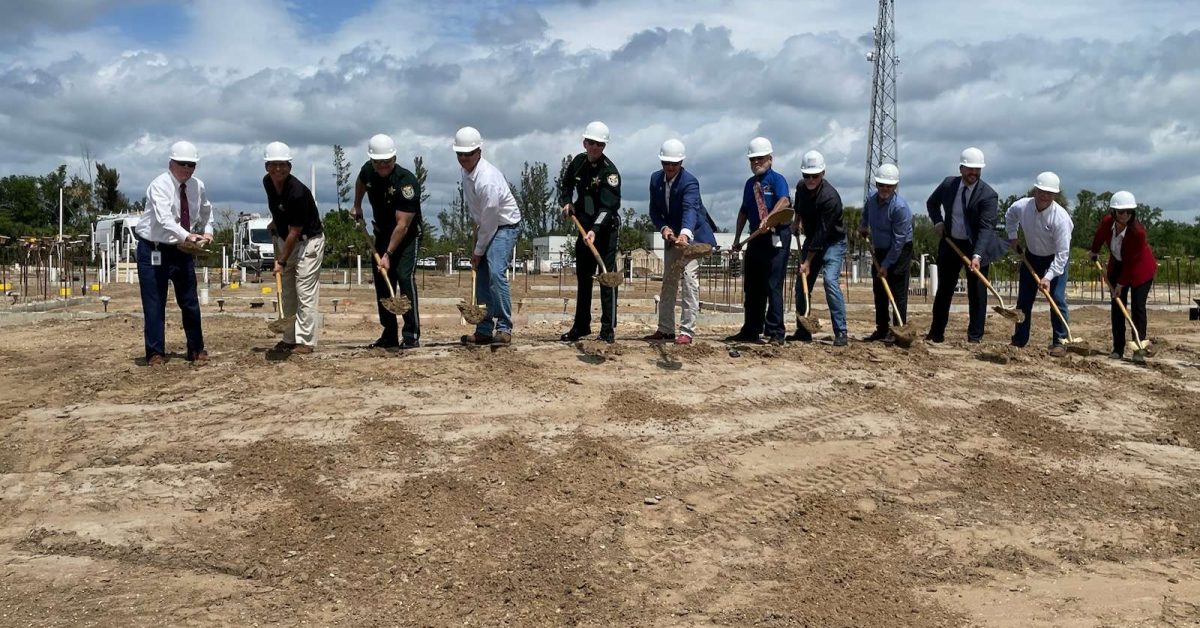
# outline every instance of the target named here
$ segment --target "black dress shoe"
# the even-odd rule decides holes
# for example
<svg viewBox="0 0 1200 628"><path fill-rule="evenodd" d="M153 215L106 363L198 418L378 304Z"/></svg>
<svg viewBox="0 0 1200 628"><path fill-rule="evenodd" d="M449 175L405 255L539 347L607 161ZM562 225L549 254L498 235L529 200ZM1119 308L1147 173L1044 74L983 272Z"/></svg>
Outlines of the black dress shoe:
<svg viewBox="0 0 1200 628"><path fill-rule="evenodd" d="M725 342L735 342L758 343L762 343L761 338L757 335L743 333L739 332L739 333L729 336L724 339Z"/></svg>
<svg viewBox="0 0 1200 628"><path fill-rule="evenodd" d="M781 335L777 336L771 336L768 341L768 344L775 346L784 346L785 342L784 336Z"/></svg>
<svg viewBox="0 0 1200 628"><path fill-rule="evenodd" d="M399 349L408 349L419 348L420 344L419 340L413 339L404 339L399 345Z"/></svg>
<svg viewBox="0 0 1200 628"><path fill-rule="evenodd" d="M940 344L944 342L944 338L939 336L935 336L931 334L927 334L924 339L927 343Z"/></svg>
<svg viewBox="0 0 1200 628"><path fill-rule="evenodd" d="M797 342L811 342L812 338L811 334L799 328L796 332L786 337L786 341Z"/></svg>
<svg viewBox="0 0 1200 628"><path fill-rule="evenodd" d="M574 342L590 334L590 330L582 331L571 329L560 336L559 340L563 342Z"/></svg>
<svg viewBox="0 0 1200 628"><path fill-rule="evenodd" d="M398 340L385 338L380 338L366 346L369 348L377 348L388 349L397 348L401 345Z"/></svg>
<svg viewBox="0 0 1200 628"><path fill-rule="evenodd" d="M889 334L889 330L882 330L876 329L874 332L867 336L862 339L863 342L875 342L884 340L888 338Z"/></svg>
<svg viewBox="0 0 1200 628"><path fill-rule="evenodd" d="M848 346L848 334L837 334L834 339L833 346L838 347Z"/></svg>
<svg viewBox="0 0 1200 628"><path fill-rule="evenodd" d="M615 343L615 335L613 331L602 331L598 336L598 340L611 344Z"/></svg>

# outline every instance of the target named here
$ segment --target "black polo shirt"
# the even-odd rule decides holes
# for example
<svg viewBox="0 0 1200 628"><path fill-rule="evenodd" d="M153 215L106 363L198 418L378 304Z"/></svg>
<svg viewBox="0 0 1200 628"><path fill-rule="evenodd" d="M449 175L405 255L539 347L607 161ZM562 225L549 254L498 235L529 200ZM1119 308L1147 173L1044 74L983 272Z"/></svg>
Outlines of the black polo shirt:
<svg viewBox="0 0 1200 628"><path fill-rule="evenodd" d="M268 174L263 177L263 184L267 195L268 207L279 237L286 238L290 227L300 227L302 237L314 237L323 233L323 227L317 206L309 188L294 176L289 174L283 185L282 191L278 193Z"/></svg>
<svg viewBox="0 0 1200 628"><path fill-rule="evenodd" d="M846 239L842 200L835 187L825 179L815 191L809 191L802 181L797 186L794 198L795 210L799 217L805 236L802 251L806 253L811 250L822 251L831 245L836 244Z"/></svg>
<svg viewBox="0 0 1200 628"><path fill-rule="evenodd" d="M380 177L371 162L367 161L360 170L358 180L363 182L366 189L367 196L373 211L376 232L387 234L394 230L396 225L396 211L414 214L401 245L407 244L417 237L420 229L421 215L420 201L421 193L420 186L415 175L397 163L388 177Z"/></svg>

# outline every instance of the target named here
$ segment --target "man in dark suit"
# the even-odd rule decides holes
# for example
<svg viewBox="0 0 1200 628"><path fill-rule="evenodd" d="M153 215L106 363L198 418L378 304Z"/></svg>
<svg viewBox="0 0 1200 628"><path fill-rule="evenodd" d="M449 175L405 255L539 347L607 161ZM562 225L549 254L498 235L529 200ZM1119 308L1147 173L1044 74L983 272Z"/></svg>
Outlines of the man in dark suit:
<svg viewBox="0 0 1200 628"><path fill-rule="evenodd" d="M961 152L958 177L947 177L927 199L927 212L941 241L937 255L938 275L938 288L934 299L932 323L925 340L936 343L943 342L950 307L960 272L964 267L963 259L944 240L951 240L970 260L970 267L988 276L988 252L995 247L996 236L994 232L998 209L998 197L994 189L979 179L985 163L983 153L979 148L969 147ZM967 269L967 288L969 311L968 342L979 343L984 335L988 291L975 274Z"/></svg>
<svg viewBox="0 0 1200 628"><path fill-rule="evenodd" d="M659 308L658 329L643 339L654 341L674 340L676 344L690 344L695 334L696 319L699 308L699 259L692 259L683 265L682 273L676 272L675 267L683 262L684 249L693 242L715 246L716 242L711 223L701 199L698 179L682 167L686 149L680 140L670 139L663 143L659 153L662 169L652 174L649 187L650 196L649 215L664 240L664 269ZM675 310L676 292L682 287L682 301L679 334L675 334Z"/></svg>

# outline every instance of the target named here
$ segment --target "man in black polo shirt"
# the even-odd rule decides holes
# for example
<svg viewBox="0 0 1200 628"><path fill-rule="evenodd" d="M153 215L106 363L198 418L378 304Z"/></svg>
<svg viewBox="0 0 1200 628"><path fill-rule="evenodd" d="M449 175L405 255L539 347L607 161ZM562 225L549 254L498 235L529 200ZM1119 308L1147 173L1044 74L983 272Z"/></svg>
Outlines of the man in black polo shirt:
<svg viewBox="0 0 1200 628"><path fill-rule="evenodd" d="M273 235L275 258L274 273L280 273L282 281L281 307L285 317L295 316L295 323L286 331L276 349L298 353L312 353L316 344L316 319L319 296L319 278L325 243L319 212L311 191L298 179L291 174L291 150L283 142L272 142L266 146L264 157L266 172L263 182L272 219L269 230Z"/></svg>
<svg viewBox="0 0 1200 628"><path fill-rule="evenodd" d="M411 303L411 309L403 315L403 338L401 342L396 316L378 304L378 312L383 331L380 338L369 346L375 348L414 348L420 346L420 325L418 297L414 280L421 218L420 202L421 190L415 175L408 170L397 165L395 143L388 135L378 134L369 139L368 147L369 161L363 165L356 181L354 203L350 214L356 219L362 217L362 198L366 195L372 207L376 250L380 257L380 269ZM375 286L378 299L391 296L385 283L377 280Z"/></svg>

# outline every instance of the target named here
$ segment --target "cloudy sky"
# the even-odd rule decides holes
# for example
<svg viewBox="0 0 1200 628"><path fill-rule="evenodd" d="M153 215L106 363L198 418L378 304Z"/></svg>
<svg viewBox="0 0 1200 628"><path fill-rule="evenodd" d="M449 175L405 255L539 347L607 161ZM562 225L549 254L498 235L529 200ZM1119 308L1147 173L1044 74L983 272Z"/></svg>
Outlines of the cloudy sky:
<svg viewBox="0 0 1200 628"><path fill-rule="evenodd" d="M704 200L719 223L730 226L748 170L744 154L749 138L763 134L774 142L776 168L795 185L802 153L815 148L826 154L830 177L849 205L861 203L872 68L865 59L878 8L874 0L694 0L685 2L630 0L439 0L404 2L291 0L0 0L0 174L44 174L62 162L78 172L84 150L121 172L123 192L136 199L165 164L167 146L176 139L191 139L203 153L199 172L218 206L261 209L262 146L273 139L288 142L297 154L296 173L307 181L311 164L317 167L317 197L323 208L333 207L332 144L343 144L356 168L365 160L366 139L380 131L396 137L402 163L422 154L430 170L430 215L447 204L460 174L449 147L455 129L470 123L485 135L485 155L516 181L523 162L547 161L555 172L562 156L580 150L580 133L589 120L602 119L613 129L608 153L623 173L625 204L643 212L660 142L676 136L687 144L686 167L700 177ZM1191 221L1200 213L1200 13L1194 0L980 0L963 4L931 0L899 0L897 8L901 193L919 206L939 179L956 172L958 152L970 144L985 149L988 165L983 175L1003 196L1028 189L1038 171L1058 171L1066 191L1131 189L1140 201L1162 207L1169 218Z"/></svg>

